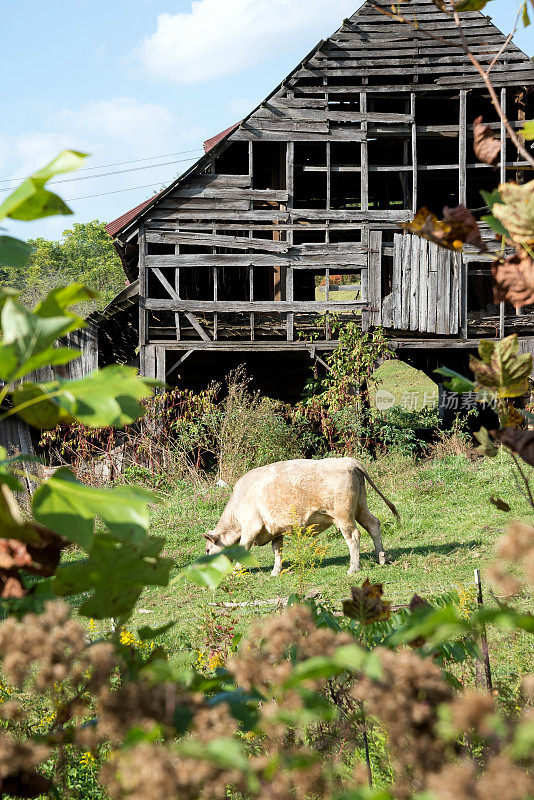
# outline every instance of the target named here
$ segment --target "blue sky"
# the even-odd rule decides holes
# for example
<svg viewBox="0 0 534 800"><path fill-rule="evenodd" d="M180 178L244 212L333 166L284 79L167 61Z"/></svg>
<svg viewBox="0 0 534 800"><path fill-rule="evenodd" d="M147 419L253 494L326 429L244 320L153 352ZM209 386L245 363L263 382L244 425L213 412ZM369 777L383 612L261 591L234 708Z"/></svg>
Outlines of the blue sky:
<svg viewBox="0 0 534 800"><path fill-rule="evenodd" d="M360 4L355 0L132 0L2 0L2 45L0 57L3 78L0 130L0 189L6 189L67 147L91 153L86 170L62 178L76 178L73 182L57 184L57 191L70 202L76 214L28 224L9 223L9 231L23 238L39 236L55 239L75 221L112 220L166 185L200 155L203 141L244 116L281 80L318 41L333 32ZM519 1L492 0L485 9L499 28L510 31ZM519 31L515 42L531 56L534 52L534 27ZM103 172L116 174L89 177Z"/></svg>

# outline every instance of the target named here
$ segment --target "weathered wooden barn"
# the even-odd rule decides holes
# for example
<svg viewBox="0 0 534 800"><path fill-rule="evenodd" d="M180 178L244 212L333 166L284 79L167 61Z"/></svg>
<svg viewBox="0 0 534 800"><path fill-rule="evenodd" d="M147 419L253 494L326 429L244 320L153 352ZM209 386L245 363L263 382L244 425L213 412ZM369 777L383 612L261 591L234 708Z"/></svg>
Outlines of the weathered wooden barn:
<svg viewBox="0 0 534 800"><path fill-rule="evenodd" d="M337 32L317 45L250 116L205 144L206 154L171 186L108 226L132 285L127 303L108 309L103 331L112 326L139 346L140 370L145 374L196 388L224 375L234 365L245 362L258 387L280 397L297 397L309 370L310 358L336 347L331 319L358 319L364 329L382 324L402 358L430 372L439 362L460 365L481 339L517 331L526 351L534 341L534 312L493 305L490 264L475 253L451 254L400 230L423 205L440 215L444 206L466 205L479 217L484 211L480 189L492 190L503 180L524 181L528 168L506 136L482 81L461 48L456 25L429 0L402 3L403 14L418 20L412 27L392 19L368 0ZM512 43L490 72L500 100L516 130L533 112L534 63ZM491 64L506 38L481 11L460 14L466 40L483 65ZM501 159L497 168L477 162L473 154L472 121L481 114L501 139ZM484 238L493 239L491 231L482 225ZM114 356L102 351L101 364Z"/></svg>

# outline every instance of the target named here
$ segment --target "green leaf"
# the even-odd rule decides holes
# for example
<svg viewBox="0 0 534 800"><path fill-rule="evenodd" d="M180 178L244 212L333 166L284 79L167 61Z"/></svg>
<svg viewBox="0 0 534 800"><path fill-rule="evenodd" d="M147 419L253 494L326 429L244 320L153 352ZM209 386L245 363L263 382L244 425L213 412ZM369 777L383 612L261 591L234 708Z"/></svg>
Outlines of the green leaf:
<svg viewBox="0 0 534 800"><path fill-rule="evenodd" d="M524 125L520 132L519 132L522 137L527 140L531 140L534 139L534 120L529 120L524 122Z"/></svg>
<svg viewBox="0 0 534 800"><path fill-rule="evenodd" d="M494 204L497 203L502 204L503 200L501 195L498 189L491 191L484 190L480 190L480 193L485 203L490 211L492 210Z"/></svg>
<svg viewBox="0 0 534 800"><path fill-rule="evenodd" d="M490 0L460 0L457 2L455 2L454 7L455 11L461 12L474 11L480 10L484 8Z"/></svg>
<svg viewBox="0 0 534 800"><path fill-rule="evenodd" d="M122 365L112 365L96 371L76 381L60 380L44 384L24 384L12 394L12 400L17 409L17 413L30 424L43 429L50 429L61 423L69 422L75 419L88 427L95 428L114 426L122 427L133 422L144 413L144 407L140 401L151 395L151 386L162 384L138 376L136 369ZM25 408L18 408L24 404Z"/></svg>
<svg viewBox="0 0 534 800"><path fill-rule="evenodd" d="M98 293L83 284L78 283L74 283L67 286L62 286L52 290L42 302L34 309L34 313L43 318L54 317L59 317L65 315L70 307L78 303L98 298Z"/></svg>
<svg viewBox="0 0 534 800"><path fill-rule="evenodd" d="M13 457L8 457L7 450L3 447L0 446L0 484L5 484L13 491L24 491L23 487L20 483L16 476L9 471L9 468L16 464L22 464L32 462L42 462L39 457L28 455L20 455Z"/></svg>
<svg viewBox="0 0 534 800"><path fill-rule="evenodd" d="M4 266L19 268L24 267L27 263L31 254L31 247L25 242L15 238L5 235L0 235L0 264Z"/></svg>
<svg viewBox="0 0 534 800"><path fill-rule="evenodd" d="M233 564L223 552L206 556L199 559L184 569L175 580L176 581L183 578L203 588L216 589L227 575L233 570Z"/></svg>
<svg viewBox="0 0 534 800"><path fill-rule="evenodd" d="M450 382L444 383L445 387L450 391L460 394L475 391L476 389L474 382L473 382L464 376L447 367L441 367L433 371L439 374L451 378Z"/></svg>
<svg viewBox="0 0 534 800"><path fill-rule="evenodd" d="M375 680L382 675L380 660L376 653L366 651L357 645L345 645L337 648L333 656L315 656L297 665L292 675L283 685L287 688L294 687L307 680L329 679L348 671L357 672L362 672Z"/></svg>
<svg viewBox="0 0 534 800"><path fill-rule="evenodd" d="M70 214L73 213L60 197L44 188L48 180L56 175L75 170L81 165L86 154L70 151L63 151L58 157L24 181L0 206L0 220L6 217L22 220L33 220L57 214Z"/></svg>
<svg viewBox="0 0 534 800"><path fill-rule="evenodd" d="M234 566L232 561L237 561L246 566L258 566L257 560L247 549L239 545L233 545L224 548L218 553L201 557L183 570L174 580L178 581L184 578L190 582L202 587L215 590L226 576L232 572Z"/></svg>
<svg viewBox="0 0 534 800"><path fill-rule="evenodd" d="M59 567L52 583L52 590L59 596L69 596L89 592L90 596L80 606L79 613L89 618L100 619L112 617L128 618L145 586L167 586L173 562L169 559L158 557L165 542L164 538L150 537L140 545L118 544L109 536L104 534L96 534L89 550L89 559Z"/></svg>
<svg viewBox="0 0 534 800"><path fill-rule="evenodd" d="M129 544L139 544L143 542L149 527L149 517L148 504L160 502L152 493L135 486L121 486L110 489L97 489L80 483L67 468L60 468L44 483L35 492L32 503L34 516L40 523L62 535L67 539L88 549L92 542L95 518L101 518L108 528L112 539Z"/></svg>
<svg viewBox="0 0 534 800"><path fill-rule="evenodd" d="M500 221L493 215L485 215L480 219L484 222L496 233L500 236L507 238L511 238L511 237L508 231Z"/></svg>
<svg viewBox="0 0 534 800"><path fill-rule="evenodd" d="M524 0L524 2L522 8L522 17L523 25L527 28L530 24L530 20L528 12L527 1L528 0Z"/></svg>
<svg viewBox="0 0 534 800"><path fill-rule="evenodd" d="M489 434L488 430L484 426L477 432L473 434L480 444L477 448L478 452L489 457L496 457L499 451Z"/></svg>
<svg viewBox="0 0 534 800"><path fill-rule="evenodd" d="M228 558L245 566L258 567L258 562L256 558L251 552L241 545L232 545L224 548L222 551Z"/></svg>

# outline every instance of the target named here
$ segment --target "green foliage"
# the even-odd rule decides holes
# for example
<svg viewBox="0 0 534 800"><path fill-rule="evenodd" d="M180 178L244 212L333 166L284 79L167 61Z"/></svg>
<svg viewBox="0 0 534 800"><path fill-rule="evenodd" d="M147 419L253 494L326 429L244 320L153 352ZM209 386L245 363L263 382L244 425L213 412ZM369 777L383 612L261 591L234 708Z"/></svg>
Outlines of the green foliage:
<svg viewBox="0 0 534 800"><path fill-rule="evenodd" d="M72 214L71 210L60 197L45 189L46 183L56 175L76 170L80 167L87 154L71 151L63 151L58 157L24 181L15 191L10 194L0 206L0 220L7 217L14 219L28 221L59 214ZM0 262L4 259L0 249Z"/></svg>
<svg viewBox="0 0 534 800"><path fill-rule="evenodd" d="M90 285L97 292L89 298L81 298L77 301L86 313L97 307L105 306L125 285L125 275L118 255L103 222L95 220L87 223L75 223L72 228L64 231L59 241L51 241L41 238L24 243L18 258L13 245L8 249L0 250L0 276L3 281L17 288L25 305L33 305L55 287L76 282Z"/></svg>

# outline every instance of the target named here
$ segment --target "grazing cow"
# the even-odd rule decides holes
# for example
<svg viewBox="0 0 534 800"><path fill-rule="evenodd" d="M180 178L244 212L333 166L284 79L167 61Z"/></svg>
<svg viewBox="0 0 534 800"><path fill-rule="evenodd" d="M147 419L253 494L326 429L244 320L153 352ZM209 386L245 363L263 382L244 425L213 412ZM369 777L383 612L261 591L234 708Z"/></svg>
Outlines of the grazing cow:
<svg viewBox="0 0 534 800"><path fill-rule="evenodd" d="M275 558L272 576L281 574L283 536L295 526L313 526L318 535L333 524L340 530L348 546L350 557L349 574L353 574L359 567L360 534L356 522L366 529L373 540L378 561L381 565L386 564L378 519L370 513L367 503L365 480L373 487L398 519L397 509L382 493L374 483L360 462L351 458L328 458L320 460L302 459L278 462L251 470L238 480L220 519L213 530L203 534L207 541L206 552L210 554L218 552L227 545L239 544L249 549L255 544L261 546L271 542Z"/></svg>

